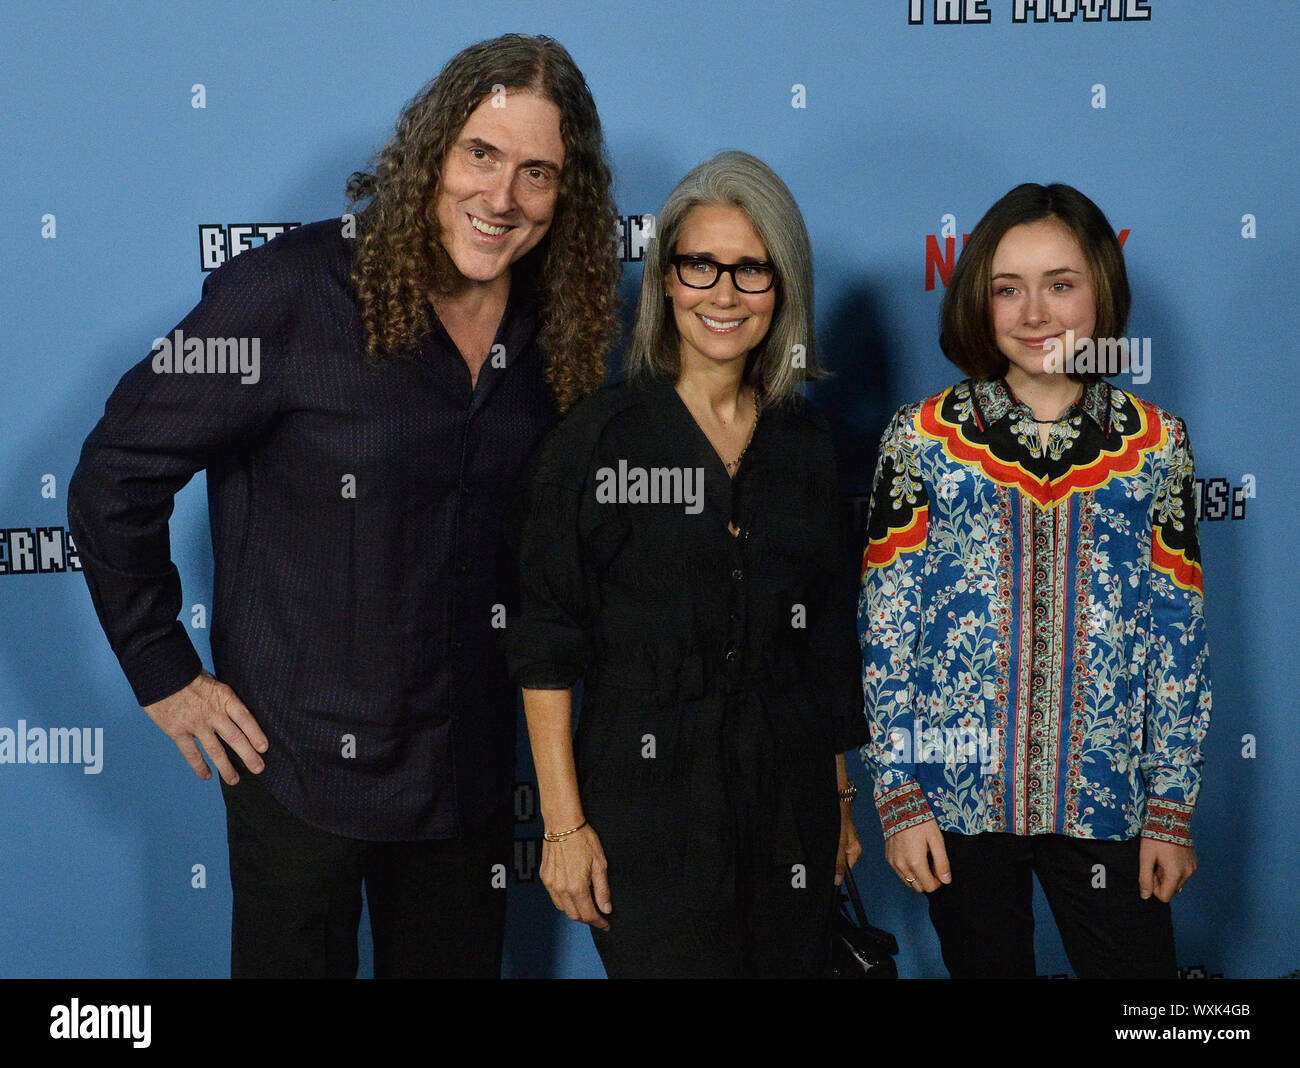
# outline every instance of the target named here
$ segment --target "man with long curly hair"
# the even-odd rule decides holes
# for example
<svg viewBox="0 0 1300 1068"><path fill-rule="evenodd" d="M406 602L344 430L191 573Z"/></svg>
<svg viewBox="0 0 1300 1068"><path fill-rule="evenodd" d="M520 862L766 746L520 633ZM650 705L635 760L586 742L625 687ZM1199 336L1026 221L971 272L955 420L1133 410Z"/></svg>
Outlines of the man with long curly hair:
<svg viewBox="0 0 1300 1068"><path fill-rule="evenodd" d="M70 520L98 614L138 700L203 780L214 762L223 780L233 889L233 976L355 976L363 886L369 903L377 976L499 975L511 827L515 701L496 642L509 615L511 570L500 527L526 456L565 408L598 385L615 327L616 219L598 114L583 76L561 45L547 38L509 35L464 49L407 107L371 172L354 174L347 187L357 213L301 227L234 258L208 277L201 302L175 330L175 362L151 354L123 377L86 444L70 490ZM176 492L199 470L206 470L214 550L213 676L205 672L178 615L183 600L166 527ZM211 358L237 351L257 354L254 373L229 374Z"/></svg>

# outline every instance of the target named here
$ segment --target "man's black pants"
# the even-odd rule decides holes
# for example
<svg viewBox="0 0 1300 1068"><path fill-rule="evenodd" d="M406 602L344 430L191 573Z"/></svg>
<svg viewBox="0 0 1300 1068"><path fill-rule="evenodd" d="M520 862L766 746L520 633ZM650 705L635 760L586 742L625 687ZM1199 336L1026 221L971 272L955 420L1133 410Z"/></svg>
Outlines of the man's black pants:
<svg viewBox="0 0 1300 1068"><path fill-rule="evenodd" d="M508 870L512 826L508 807L485 827L457 839L401 842L371 842L345 838L307 825L278 803L253 774L243 771L236 787L221 784L227 808L227 826L233 896L231 973L234 978L354 978L358 967L357 936L364 884L374 944L375 978L499 978L506 901L505 874Z"/></svg>
<svg viewBox="0 0 1300 1068"><path fill-rule="evenodd" d="M1140 837L1123 842L1086 840L1057 835L1022 836L993 833L968 836L943 832L953 881L929 895L930 916L940 940L944 962L953 978L1032 978L1036 975L1033 945L1032 876L1037 875L1056 921L1070 963L1078 978L1177 978L1170 905L1154 897L1142 901L1137 880Z"/></svg>

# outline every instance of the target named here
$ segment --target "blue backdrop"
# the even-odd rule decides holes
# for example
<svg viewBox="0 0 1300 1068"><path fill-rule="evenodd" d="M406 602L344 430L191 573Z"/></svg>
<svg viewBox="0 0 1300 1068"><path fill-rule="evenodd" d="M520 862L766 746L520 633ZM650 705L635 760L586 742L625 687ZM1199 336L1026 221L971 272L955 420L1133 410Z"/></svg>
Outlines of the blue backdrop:
<svg viewBox="0 0 1300 1068"><path fill-rule="evenodd" d="M1295 295L1288 278L1297 245L1299 5L1285 0L1229 4L1198 0L859 0L623 3L576 0L147 2L49 5L4 2L5 59L0 75L11 198L0 216L4 337L0 491L0 976L221 976L228 971L229 890L222 805L215 782L201 783L137 706L99 628L67 534L65 489L81 444L118 377L197 301L204 267L262 238L256 228L339 215L345 178L386 141L401 105L462 46L508 30L551 34L566 45L586 74L601 110L624 216L653 212L686 169L724 147L745 148L783 175L803 208L815 248L819 340L835 378L814 391L836 428L847 495L867 493L878 434L891 411L958 378L937 349L937 311L954 250L994 199L1020 181L1066 181L1088 192L1122 231L1135 299L1129 334L1152 339L1150 381L1117 380L1187 419L1204 488L1200 517L1215 699L1204 786L1194 824L1201 867L1174 909L1180 965L1197 973L1270 977L1300 968L1295 928L1297 749L1295 578L1282 550L1296 525L1296 482L1285 422L1297 396ZM517 839L507 944L507 975L601 975L587 932L554 913L536 874L540 828L522 733ZM867 852L858 868L875 921L899 934L905 975L945 974L923 904L885 868L877 819L865 797L856 809ZM212 579L202 478L180 494L171 531L191 628L204 657ZM4 762L3 738L79 727L80 764ZM1040 972L1069 971L1048 912L1038 901ZM639 286L640 227L626 225L626 303ZM60 755L78 756L64 733Z"/></svg>

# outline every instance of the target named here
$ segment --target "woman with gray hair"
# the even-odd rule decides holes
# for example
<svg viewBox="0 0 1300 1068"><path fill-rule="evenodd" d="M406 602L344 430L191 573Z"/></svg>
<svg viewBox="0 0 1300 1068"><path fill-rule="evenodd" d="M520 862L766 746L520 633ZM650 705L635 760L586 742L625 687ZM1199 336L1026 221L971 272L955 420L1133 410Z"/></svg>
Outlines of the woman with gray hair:
<svg viewBox="0 0 1300 1068"><path fill-rule="evenodd" d="M512 674L523 689L545 824L541 877L558 909L590 926L610 977L816 976L825 968L837 884L860 853L842 753L866 741L852 576L844 569L835 460L826 423L795 390L799 381L820 375L814 352L811 256L805 225L790 191L768 166L743 152L725 152L693 169L668 197L648 252L626 382L579 404L539 451L526 493L520 548L522 613L507 629ZM584 687L576 743L571 734L574 684Z"/></svg>

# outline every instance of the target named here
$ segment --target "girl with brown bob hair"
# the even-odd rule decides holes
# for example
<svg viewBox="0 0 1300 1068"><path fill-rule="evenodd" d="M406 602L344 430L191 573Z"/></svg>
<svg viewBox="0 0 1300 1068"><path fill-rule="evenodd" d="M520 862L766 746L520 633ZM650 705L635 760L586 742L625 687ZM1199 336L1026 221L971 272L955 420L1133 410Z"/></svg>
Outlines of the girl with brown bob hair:
<svg viewBox="0 0 1300 1068"><path fill-rule="evenodd" d="M975 380L989 380L1002 377L1008 370L1008 359L997 347L989 329L992 294L989 284L992 260L1003 237L1014 227L1052 218L1068 229L1077 242L1096 293L1096 337L1123 338L1131 305L1131 295L1121 247L1110 224L1097 205L1073 187L1058 183L1047 186L1026 182L1007 193L983 216L961 253L945 293L941 312L940 347L950 360ZM1078 381L1102 377L1098 373L1070 374Z"/></svg>
<svg viewBox="0 0 1300 1068"><path fill-rule="evenodd" d="M862 753L872 769L888 862L905 885L926 895L946 966L955 978L1034 977L1032 885L1036 875L1044 891L1078 977L1172 978L1176 975L1170 901L1197 867L1190 829L1211 702L1195 503L1195 471L1185 424L1174 415L1104 380L1118 370L1081 357L1124 332L1131 296L1119 243L1099 207L1070 186L1022 184L1007 194L980 220L953 273L941 315L941 347L968 379L897 412L883 436L872 497L859 617L870 741Z"/></svg>

